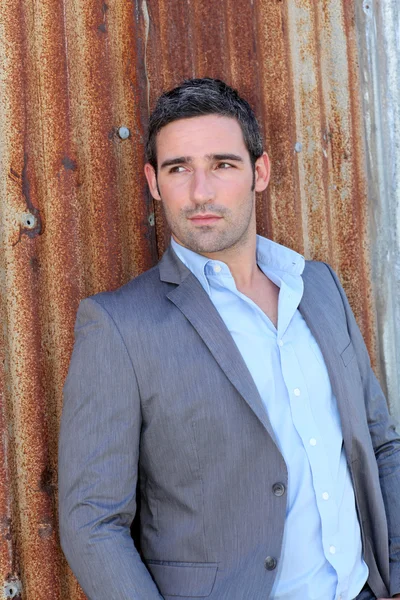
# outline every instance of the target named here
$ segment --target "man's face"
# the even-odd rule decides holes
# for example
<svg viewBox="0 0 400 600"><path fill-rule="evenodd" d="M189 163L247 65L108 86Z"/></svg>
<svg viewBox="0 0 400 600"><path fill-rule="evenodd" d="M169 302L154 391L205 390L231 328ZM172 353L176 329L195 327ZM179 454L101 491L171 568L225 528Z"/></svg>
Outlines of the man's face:
<svg viewBox="0 0 400 600"><path fill-rule="evenodd" d="M264 155L257 160L254 173L240 126L235 119L216 115L206 115L172 122L160 130L156 140L158 170L157 177L151 165L146 164L145 171L151 193L155 199L162 200L167 220L174 238L182 245L200 254L212 254L240 246L255 234L255 192L264 190L268 183L269 173L268 157Z"/></svg>

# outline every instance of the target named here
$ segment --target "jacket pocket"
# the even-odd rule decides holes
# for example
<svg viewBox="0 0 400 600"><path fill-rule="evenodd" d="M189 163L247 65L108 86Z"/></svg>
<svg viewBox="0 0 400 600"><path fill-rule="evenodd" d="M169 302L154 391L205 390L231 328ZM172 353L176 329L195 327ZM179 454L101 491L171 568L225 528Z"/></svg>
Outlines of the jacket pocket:
<svg viewBox="0 0 400 600"><path fill-rule="evenodd" d="M162 595L167 596L202 598L208 597L211 593L214 585L218 568L218 565L214 563L207 563L179 562L152 560L144 560L155 581Z"/></svg>

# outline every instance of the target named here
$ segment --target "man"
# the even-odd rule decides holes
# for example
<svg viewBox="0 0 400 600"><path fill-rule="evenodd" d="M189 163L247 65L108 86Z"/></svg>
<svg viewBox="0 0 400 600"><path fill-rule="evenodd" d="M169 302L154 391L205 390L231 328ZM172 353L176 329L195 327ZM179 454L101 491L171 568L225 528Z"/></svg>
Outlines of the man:
<svg viewBox="0 0 400 600"><path fill-rule="evenodd" d="M255 194L268 186L270 168L256 120L247 102L220 80L191 80L161 97L150 119L145 172L153 198L162 202L172 233L171 245L158 265L113 293L104 293L81 302L76 325L76 342L66 385L60 444L60 525L62 547L73 570L90 600L140 600L206 598L213 600L315 600L388 598L400 593L400 441L388 414L386 403L369 363L368 354L343 291L329 265L307 261L297 253L256 235ZM140 555L133 545L129 530L135 515L137 481L140 501Z"/></svg>

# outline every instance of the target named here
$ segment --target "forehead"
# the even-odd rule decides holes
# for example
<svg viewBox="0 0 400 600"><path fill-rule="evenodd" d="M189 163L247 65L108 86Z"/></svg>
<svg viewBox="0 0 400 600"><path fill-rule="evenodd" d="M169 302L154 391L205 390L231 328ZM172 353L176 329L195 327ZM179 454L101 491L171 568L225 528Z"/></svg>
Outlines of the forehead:
<svg viewBox="0 0 400 600"><path fill-rule="evenodd" d="M218 115L204 115L175 121L162 128L158 134L156 140L157 155L158 161L175 156L204 156L208 154L236 153L244 156L248 154L240 125L236 119Z"/></svg>

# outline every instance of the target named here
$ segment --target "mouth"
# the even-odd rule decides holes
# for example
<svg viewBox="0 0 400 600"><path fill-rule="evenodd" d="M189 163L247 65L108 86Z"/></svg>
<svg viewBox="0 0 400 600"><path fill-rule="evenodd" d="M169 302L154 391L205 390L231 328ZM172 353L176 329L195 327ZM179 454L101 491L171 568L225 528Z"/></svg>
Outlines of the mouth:
<svg viewBox="0 0 400 600"><path fill-rule="evenodd" d="M222 219L219 215L207 214L196 215L190 218L189 220L195 225L210 225Z"/></svg>

